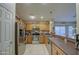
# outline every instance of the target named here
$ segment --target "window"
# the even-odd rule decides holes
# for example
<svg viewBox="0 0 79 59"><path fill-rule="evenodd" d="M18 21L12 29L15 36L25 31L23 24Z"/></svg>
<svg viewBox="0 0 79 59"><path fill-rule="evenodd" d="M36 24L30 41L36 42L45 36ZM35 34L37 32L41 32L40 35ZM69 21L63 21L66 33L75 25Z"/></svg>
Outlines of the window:
<svg viewBox="0 0 79 59"><path fill-rule="evenodd" d="M66 36L65 35L65 26L55 26L55 31L56 35Z"/></svg>
<svg viewBox="0 0 79 59"><path fill-rule="evenodd" d="M56 25L55 27L55 31L56 35L66 36L67 37L75 39L73 38L75 38L76 31L74 27L75 26L66 25L68 26L63 25L59 26L61 25Z"/></svg>
<svg viewBox="0 0 79 59"><path fill-rule="evenodd" d="M68 26L68 37L74 38L74 37L76 33L75 32L75 28L72 26Z"/></svg>

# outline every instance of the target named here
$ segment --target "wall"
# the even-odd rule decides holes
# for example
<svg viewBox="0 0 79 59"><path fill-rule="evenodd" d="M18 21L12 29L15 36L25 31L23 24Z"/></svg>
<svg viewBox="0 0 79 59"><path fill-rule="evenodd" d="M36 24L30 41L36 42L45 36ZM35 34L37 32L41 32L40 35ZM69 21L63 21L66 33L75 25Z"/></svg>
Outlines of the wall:
<svg viewBox="0 0 79 59"><path fill-rule="evenodd" d="M76 33L79 34L79 3L77 3L76 6Z"/></svg>
<svg viewBox="0 0 79 59"><path fill-rule="evenodd" d="M58 25L63 25L67 26L71 25L72 26L76 26L76 22L56 22L53 24Z"/></svg>

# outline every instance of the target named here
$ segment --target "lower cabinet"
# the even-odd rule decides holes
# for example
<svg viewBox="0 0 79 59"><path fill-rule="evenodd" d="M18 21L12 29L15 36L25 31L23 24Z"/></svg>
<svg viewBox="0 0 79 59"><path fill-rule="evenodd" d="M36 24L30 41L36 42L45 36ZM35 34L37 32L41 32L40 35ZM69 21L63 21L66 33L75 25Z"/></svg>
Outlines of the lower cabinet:
<svg viewBox="0 0 79 59"><path fill-rule="evenodd" d="M58 48L58 55L65 55L65 53L61 50Z"/></svg>
<svg viewBox="0 0 79 59"><path fill-rule="evenodd" d="M40 44L44 44L44 36L42 35L40 35L39 40Z"/></svg>
<svg viewBox="0 0 79 59"><path fill-rule="evenodd" d="M59 48L54 44L52 42L52 51L51 49L52 55L65 55L65 53Z"/></svg>
<svg viewBox="0 0 79 59"><path fill-rule="evenodd" d="M48 44L48 39L46 35L41 35L40 34L39 39L40 44Z"/></svg>
<svg viewBox="0 0 79 59"><path fill-rule="evenodd" d="M26 39L27 39L26 43L28 44L32 44L32 35L28 35Z"/></svg>

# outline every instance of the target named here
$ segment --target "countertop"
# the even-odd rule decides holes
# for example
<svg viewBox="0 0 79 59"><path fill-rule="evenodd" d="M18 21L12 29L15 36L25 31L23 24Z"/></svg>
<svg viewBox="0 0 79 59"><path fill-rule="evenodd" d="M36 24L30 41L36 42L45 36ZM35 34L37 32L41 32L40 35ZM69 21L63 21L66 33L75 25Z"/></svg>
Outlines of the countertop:
<svg viewBox="0 0 79 59"><path fill-rule="evenodd" d="M65 53L65 54L70 55L79 55L79 50L75 49L75 44L73 47L71 44L67 44L70 42L66 43L62 40L58 38L53 37L50 39L52 43L53 43Z"/></svg>

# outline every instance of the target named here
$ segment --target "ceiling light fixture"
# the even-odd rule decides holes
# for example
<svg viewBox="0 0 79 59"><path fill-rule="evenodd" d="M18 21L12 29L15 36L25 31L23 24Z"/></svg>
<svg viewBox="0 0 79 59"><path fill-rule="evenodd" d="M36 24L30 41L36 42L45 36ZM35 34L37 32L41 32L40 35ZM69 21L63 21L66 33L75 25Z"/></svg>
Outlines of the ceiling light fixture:
<svg viewBox="0 0 79 59"><path fill-rule="evenodd" d="M29 16L30 19L35 19L37 17L33 16Z"/></svg>

